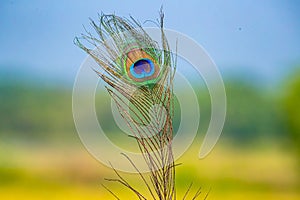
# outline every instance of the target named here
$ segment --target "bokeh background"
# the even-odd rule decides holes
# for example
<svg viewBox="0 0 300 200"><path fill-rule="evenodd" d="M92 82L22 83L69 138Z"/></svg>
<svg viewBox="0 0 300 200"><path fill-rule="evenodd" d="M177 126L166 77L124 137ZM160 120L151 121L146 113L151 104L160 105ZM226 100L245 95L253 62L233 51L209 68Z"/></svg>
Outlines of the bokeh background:
<svg viewBox="0 0 300 200"><path fill-rule="evenodd" d="M178 167L176 181L180 198L190 183L194 183L193 192L201 185L203 192L202 199L210 189L209 199L278 199L295 200L300 198L300 27L300 2L291 0L283 1L195 1L131 1L103 1L99 0L73 1L1 0L0 6L0 199L58 199L113 199L111 195L100 185L104 183L126 199L133 199L130 192L121 186L104 182L104 178L116 177L114 173L93 158L82 145L75 129L72 116L72 87L78 68L87 55L73 44L73 38L84 31L82 25L89 26L89 17L97 20L97 13L113 13L127 17L131 15L140 21L155 20L162 4L165 12L165 26L186 34L194 39L205 48L217 65L224 79L228 101L225 128L217 145L206 159L199 160L197 154L210 118L210 103L208 94L202 80L193 80L193 85L196 89L201 108L201 117L199 133L194 143L178 162L183 164ZM97 99L97 109L100 121L102 116L111 116L110 109L100 101L108 95L103 91L99 91ZM108 132L113 140L118 141L114 122L104 117ZM136 175L122 174L139 187L140 181ZM145 26L154 25L146 22Z"/></svg>

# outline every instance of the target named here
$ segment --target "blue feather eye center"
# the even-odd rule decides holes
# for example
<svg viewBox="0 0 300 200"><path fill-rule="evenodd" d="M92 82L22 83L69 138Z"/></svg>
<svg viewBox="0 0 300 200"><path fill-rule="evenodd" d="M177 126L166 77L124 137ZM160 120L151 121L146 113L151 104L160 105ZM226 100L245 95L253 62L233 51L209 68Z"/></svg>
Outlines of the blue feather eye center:
<svg viewBox="0 0 300 200"><path fill-rule="evenodd" d="M155 71L154 63L149 59L140 59L132 64L130 68L130 72L132 76L138 79L145 78L153 75Z"/></svg>

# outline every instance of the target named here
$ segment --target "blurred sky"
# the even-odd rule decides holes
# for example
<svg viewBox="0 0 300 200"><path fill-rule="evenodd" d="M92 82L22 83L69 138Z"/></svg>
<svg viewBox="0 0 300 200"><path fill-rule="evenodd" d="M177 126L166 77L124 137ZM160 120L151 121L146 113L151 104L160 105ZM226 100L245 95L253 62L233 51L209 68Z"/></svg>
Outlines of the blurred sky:
<svg viewBox="0 0 300 200"><path fill-rule="evenodd" d="M186 34L193 38L204 47L216 63L224 75L241 74L246 78L251 78L255 81L259 80L271 84L282 78L291 68L300 62L300 1L294 1L288 0L284 1L234 0L229 1L197 0L171 0L135 1L131 0L121 1L113 0L109 1L99 0L74 1L70 0L53 1L23 0L16 1L11 0L1 0L0 7L0 74L12 74L17 78L29 75L37 79L43 80L72 83L78 69L86 54L73 44L73 38L84 31L82 25L88 26L89 17L96 19L98 13L103 12L126 16L130 14L142 22L149 19L156 19L161 5L164 7L166 27Z"/></svg>

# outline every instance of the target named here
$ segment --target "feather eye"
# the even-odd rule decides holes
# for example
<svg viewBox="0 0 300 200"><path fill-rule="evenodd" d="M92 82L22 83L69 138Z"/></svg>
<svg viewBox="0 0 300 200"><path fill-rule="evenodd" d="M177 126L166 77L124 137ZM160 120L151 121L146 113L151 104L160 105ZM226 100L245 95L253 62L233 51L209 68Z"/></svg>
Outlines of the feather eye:
<svg viewBox="0 0 300 200"><path fill-rule="evenodd" d="M158 81L160 72L160 68L158 64L158 60L157 60L144 50L139 48L135 48L126 53L124 60L124 69L125 73L130 81L135 84L138 85L152 84Z"/></svg>

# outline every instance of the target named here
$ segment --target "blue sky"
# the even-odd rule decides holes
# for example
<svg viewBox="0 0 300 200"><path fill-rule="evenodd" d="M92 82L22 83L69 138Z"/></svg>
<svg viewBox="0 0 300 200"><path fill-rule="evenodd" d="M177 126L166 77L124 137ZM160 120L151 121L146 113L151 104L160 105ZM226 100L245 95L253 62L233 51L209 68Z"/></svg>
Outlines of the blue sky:
<svg viewBox="0 0 300 200"><path fill-rule="evenodd" d="M253 1L247 0L243 1L235 0L228 1L196 0L191 1L187 0L183 1L173 0L163 1L159 0L149 1L135 1L131 0L123 1L113 0L109 1L99 0L75 1L53 1L21 0L17 1L9 0L2 0L0 4L0 74L12 73L19 77L32 74L35 79L73 83L78 67L87 55L73 44L73 38L83 32L83 24L88 26L89 17L96 19L98 12L113 13L126 17L130 14L141 21L158 18L158 9L163 4L165 15L165 26L186 34L194 39L205 48L218 66L222 74L226 76L239 73L244 78L263 81L272 84L286 75L292 67L300 62L300 2L288 0L284 1Z"/></svg>

